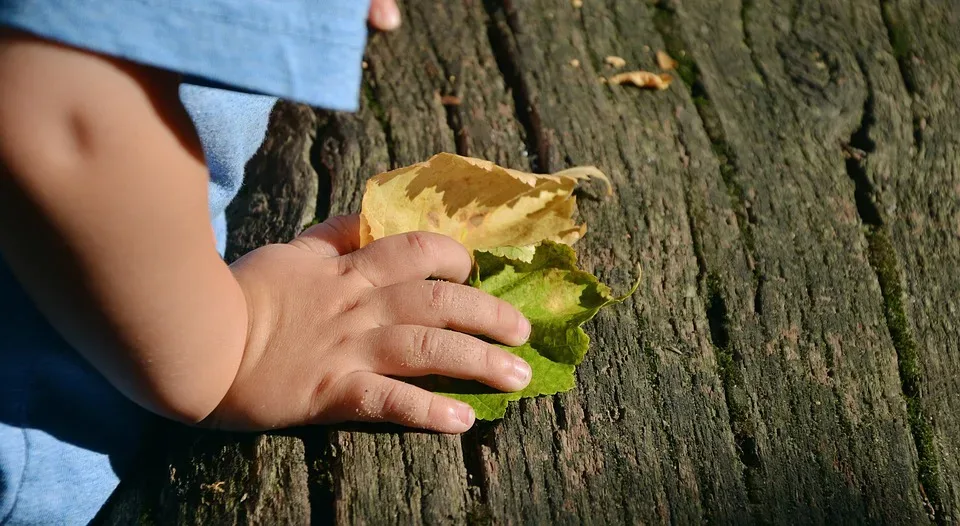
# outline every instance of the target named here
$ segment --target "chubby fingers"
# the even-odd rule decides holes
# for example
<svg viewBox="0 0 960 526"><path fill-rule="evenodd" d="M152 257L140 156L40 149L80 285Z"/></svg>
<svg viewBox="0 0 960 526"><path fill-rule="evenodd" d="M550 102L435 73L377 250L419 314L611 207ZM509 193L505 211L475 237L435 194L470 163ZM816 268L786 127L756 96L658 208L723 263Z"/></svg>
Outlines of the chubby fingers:
<svg viewBox="0 0 960 526"><path fill-rule="evenodd" d="M409 384L370 372L355 372L345 379L346 383L342 402L344 410L343 420L371 422L387 422L445 433L462 433L469 429L475 421L475 413L469 405L422 389Z"/></svg>
<svg viewBox="0 0 960 526"><path fill-rule="evenodd" d="M418 281L401 283L378 289L373 293L372 302L379 311L376 315L382 325L401 324L446 328L477 335L484 335L508 345L515 346L525 343L531 332L530 322L509 303L472 287L443 281Z"/></svg>
<svg viewBox="0 0 960 526"><path fill-rule="evenodd" d="M418 281L433 277L463 283L469 276L472 264L469 253L465 247L453 239L440 234L424 232L411 232L387 237L377 240L358 250L344 256L343 266L356 270L374 286L380 287L408 281Z"/></svg>
<svg viewBox="0 0 960 526"><path fill-rule="evenodd" d="M521 358L471 336L447 330L417 326L394 325L370 331L365 336L368 340L366 347L373 352L371 367L378 373L395 376L415 377L434 374L455 378L479 381L502 391L518 391L527 386L532 376L531 367Z"/></svg>

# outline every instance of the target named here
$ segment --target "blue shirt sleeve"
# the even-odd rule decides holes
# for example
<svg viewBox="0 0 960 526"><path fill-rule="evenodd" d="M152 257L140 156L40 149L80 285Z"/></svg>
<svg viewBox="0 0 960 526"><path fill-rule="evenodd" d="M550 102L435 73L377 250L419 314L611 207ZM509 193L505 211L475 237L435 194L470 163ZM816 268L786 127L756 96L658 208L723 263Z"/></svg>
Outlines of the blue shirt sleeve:
<svg viewBox="0 0 960 526"><path fill-rule="evenodd" d="M204 79L210 83L239 90L283 98L333 110L354 111L358 108L362 58L367 34L366 22L369 0L7 0L0 2L0 24L80 48Z"/></svg>

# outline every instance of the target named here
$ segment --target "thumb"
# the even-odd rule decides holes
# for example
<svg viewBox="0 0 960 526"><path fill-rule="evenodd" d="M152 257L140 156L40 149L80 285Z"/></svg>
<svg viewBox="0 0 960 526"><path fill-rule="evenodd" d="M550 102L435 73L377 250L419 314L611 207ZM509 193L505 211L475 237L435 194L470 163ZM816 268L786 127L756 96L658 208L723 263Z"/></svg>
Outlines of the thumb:
<svg viewBox="0 0 960 526"><path fill-rule="evenodd" d="M360 223L359 214L332 217L321 223L309 228L289 243L327 257L336 257L350 253L360 248L360 236L359 231Z"/></svg>

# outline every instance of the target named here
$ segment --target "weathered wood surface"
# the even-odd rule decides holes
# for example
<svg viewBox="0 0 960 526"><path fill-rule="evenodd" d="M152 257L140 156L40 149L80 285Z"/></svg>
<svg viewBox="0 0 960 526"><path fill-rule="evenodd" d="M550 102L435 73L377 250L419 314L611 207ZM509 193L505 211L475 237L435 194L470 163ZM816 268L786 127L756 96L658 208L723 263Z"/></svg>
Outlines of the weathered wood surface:
<svg viewBox="0 0 960 526"><path fill-rule="evenodd" d="M274 114L271 136L248 170L250 183L234 207L230 253L234 258L260 244L292 238L312 216L356 212L365 178L445 150L489 159L508 166L545 172L583 164L596 164L610 176L617 192L611 199L588 187L580 197L580 213L592 229L579 248L582 265L616 287L627 287L639 260L646 275L638 295L587 325L594 342L571 393L519 403L502 420L454 437L367 426L340 426L265 437L171 431L170 447L123 485L102 515L105 522L261 523L430 524L463 523L958 523L960 512L960 243L960 5L950 0L660 0L585 0L579 9L567 0L413 2L404 3L405 27L398 34L371 37L361 111L355 115L331 114L283 103ZM658 48L680 60L679 80L664 93L609 86L598 79L612 74L603 57L621 55L632 68L653 69Z"/></svg>

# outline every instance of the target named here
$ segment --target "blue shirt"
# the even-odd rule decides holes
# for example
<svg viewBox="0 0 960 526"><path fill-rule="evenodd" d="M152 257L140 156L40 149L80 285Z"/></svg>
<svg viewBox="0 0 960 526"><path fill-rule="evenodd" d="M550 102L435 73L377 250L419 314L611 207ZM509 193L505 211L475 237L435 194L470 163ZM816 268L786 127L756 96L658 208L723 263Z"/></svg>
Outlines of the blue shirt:
<svg viewBox="0 0 960 526"><path fill-rule="evenodd" d="M241 185L244 166L261 143L276 96L336 110L355 110L358 104L361 59L365 43L368 0L0 0L0 23L66 44L182 73L193 79L181 87L181 98L199 133L210 172L210 212L221 255L226 241L225 209ZM85 524L95 516L136 454L143 433L153 417L121 395L56 333L34 306L4 264L0 260L0 524Z"/></svg>

